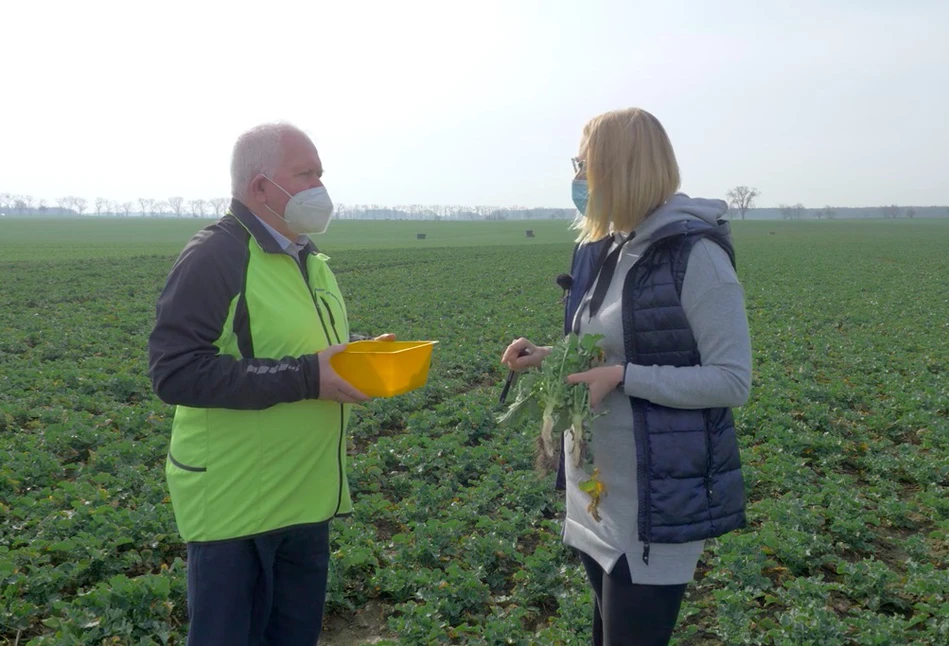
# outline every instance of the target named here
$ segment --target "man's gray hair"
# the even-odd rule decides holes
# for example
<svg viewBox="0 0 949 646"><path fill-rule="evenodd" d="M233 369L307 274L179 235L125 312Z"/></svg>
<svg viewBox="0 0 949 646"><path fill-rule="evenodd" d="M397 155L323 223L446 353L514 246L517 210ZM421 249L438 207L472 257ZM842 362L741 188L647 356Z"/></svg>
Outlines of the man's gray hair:
<svg viewBox="0 0 949 646"><path fill-rule="evenodd" d="M291 132L304 134L298 127L286 122L273 122L259 125L241 134L234 145L231 162L231 180L233 197L243 200L249 183L258 174L263 174L272 178L281 162L283 134Z"/></svg>

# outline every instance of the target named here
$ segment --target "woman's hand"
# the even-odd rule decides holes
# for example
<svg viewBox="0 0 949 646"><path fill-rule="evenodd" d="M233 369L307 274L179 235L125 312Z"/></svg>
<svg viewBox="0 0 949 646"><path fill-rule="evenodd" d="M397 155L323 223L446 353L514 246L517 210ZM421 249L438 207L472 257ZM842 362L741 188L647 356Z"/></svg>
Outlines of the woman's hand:
<svg viewBox="0 0 949 646"><path fill-rule="evenodd" d="M618 365L597 367L582 373L575 373L567 376L566 381L570 384L586 383L589 387L590 393L590 407L595 407L613 390L623 382L624 374L624 366Z"/></svg>
<svg viewBox="0 0 949 646"><path fill-rule="evenodd" d="M541 347L535 345L525 338L519 338L512 342L506 349L501 358L501 363L506 365L512 370L518 372L531 367L540 367L543 361L550 353L551 349L548 347ZM524 351L528 353L524 356L518 356Z"/></svg>

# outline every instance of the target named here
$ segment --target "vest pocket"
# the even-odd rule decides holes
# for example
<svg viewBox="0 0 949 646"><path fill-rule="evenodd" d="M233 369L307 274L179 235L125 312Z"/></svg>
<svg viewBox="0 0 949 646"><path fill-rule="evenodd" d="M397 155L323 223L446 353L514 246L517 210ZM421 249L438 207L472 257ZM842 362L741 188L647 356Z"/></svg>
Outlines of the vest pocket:
<svg viewBox="0 0 949 646"><path fill-rule="evenodd" d="M348 342L349 333L345 310L342 303L336 295L326 290L318 289L314 291L314 301L320 301L316 308L320 309L320 304L327 313L329 319L328 323L332 330L332 334L328 339L329 344Z"/></svg>
<svg viewBox="0 0 949 646"><path fill-rule="evenodd" d="M170 444L168 448L168 461L175 469L195 473L202 473L207 471L208 461L208 434L206 426L207 412L201 409L186 408L182 407L176 413Z"/></svg>
<svg viewBox="0 0 949 646"><path fill-rule="evenodd" d="M202 467L190 466L178 461L169 450L168 455L169 461L176 467L183 470L193 472L206 472L208 468Z"/></svg>

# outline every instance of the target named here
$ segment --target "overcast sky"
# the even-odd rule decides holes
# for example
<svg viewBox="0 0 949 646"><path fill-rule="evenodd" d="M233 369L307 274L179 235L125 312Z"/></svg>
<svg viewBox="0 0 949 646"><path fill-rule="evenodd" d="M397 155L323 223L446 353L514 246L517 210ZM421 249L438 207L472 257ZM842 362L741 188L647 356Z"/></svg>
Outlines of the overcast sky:
<svg viewBox="0 0 949 646"><path fill-rule="evenodd" d="M435 204L570 207L571 158L585 120L605 110L636 105L654 113L670 132L683 173L684 192L718 198L738 183L758 187L761 207L801 201L807 206L924 205L949 203L949 0L828 0L823 2L576 0L385 1L169 0L153 3L60 0L37 2L3 0L0 51L4 81L0 101L0 191L54 199L64 195L120 200L181 195L188 199L228 195L229 152L237 134L260 121L289 119L311 134L324 160L326 185L335 201L353 204Z"/></svg>

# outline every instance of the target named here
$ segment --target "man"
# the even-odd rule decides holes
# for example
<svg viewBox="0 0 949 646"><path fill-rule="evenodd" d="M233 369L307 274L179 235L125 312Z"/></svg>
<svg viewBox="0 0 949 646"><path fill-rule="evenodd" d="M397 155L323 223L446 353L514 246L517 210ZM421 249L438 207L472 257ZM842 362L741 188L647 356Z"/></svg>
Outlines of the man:
<svg viewBox="0 0 949 646"><path fill-rule="evenodd" d="M334 372L329 360L351 339L345 304L331 269L307 235L325 232L334 207L322 182L322 162L314 145L302 131L285 123L258 126L240 136L233 149L231 175L233 199L226 216L193 236L173 266L157 304L157 321L149 339L149 372L158 398L176 407L165 471L178 529L187 546L190 646L314 646L320 634L326 590L329 554L328 522L352 511L346 472L346 431L351 405L368 399Z"/></svg>

